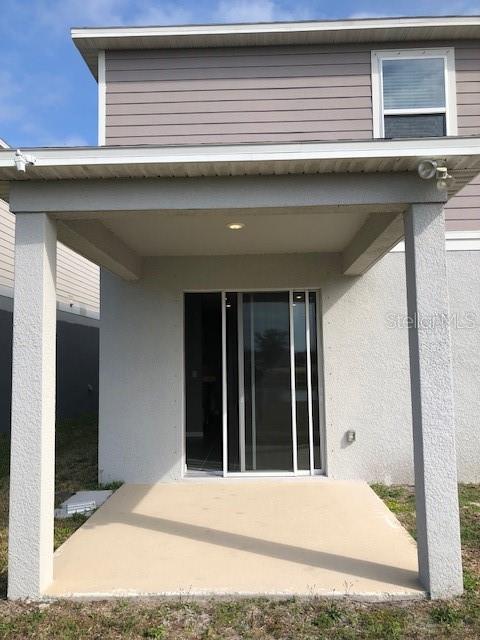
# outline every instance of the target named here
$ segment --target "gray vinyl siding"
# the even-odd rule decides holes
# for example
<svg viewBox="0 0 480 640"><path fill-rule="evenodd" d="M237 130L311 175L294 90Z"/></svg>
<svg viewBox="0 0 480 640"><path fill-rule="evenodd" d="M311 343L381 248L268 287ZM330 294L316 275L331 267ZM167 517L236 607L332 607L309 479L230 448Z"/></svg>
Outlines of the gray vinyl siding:
<svg viewBox="0 0 480 640"><path fill-rule="evenodd" d="M57 246L57 300L66 305L74 304L73 310L99 313L99 271L98 267L59 242ZM14 251L15 217L10 212L6 203L0 199L0 294L12 295L14 283Z"/></svg>
<svg viewBox="0 0 480 640"><path fill-rule="evenodd" d="M479 135L480 131L480 43L460 43L455 46L457 94L458 130L458 135Z"/></svg>
<svg viewBox="0 0 480 640"><path fill-rule="evenodd" d="M307 46L109 51L106 56L107 110L107 144L184 144L322 140L368 139L372 137L371 71L370 55L372 49L387 47L362 45L318 47ZM459 135L475 135L480 131L480 48L477 42L438 43L411 43L408 48L444 46L455 46ZM393 42L388 48L397 48Z"/></svg>
<svg viewBox="0 0 480 640"><path fill-rule="evenodd" d="M107 144L188 144L312 140L369 139L372 135L370 53L368 49L353 52L345 47L329 48L307 47L269 47L218 49L106 52L107 105Z"/></svg>
<svg viewBox="0 0 480 640"><path fill-rule="evenodd" d="M405 48L405 44L376 45L302 46L108 51L106 55L106 142L113 145L226 143L369 139L373 136L371 85L371 50ZM407 48L455 47L458 123L458 135L480 135L480 44L475 41L412 43ZM480 181L466 187L447 207L448 228L452 230L480 229Z"/></svg>
<svg viewBox="0 0 480 640"><path fill-rule="evenodd" d="M10 212L6 203L0 199L0 295L14 288L13 287L14 259L14 217Z"/></svg>
<svg viewBox="0 0 480 640"><path fill-rule="evenodd" d="M453 198L447 203L445 213L446 217L447 229L453 231L467 231L480 230L480 178L478 177L466 186Z"/></svg>

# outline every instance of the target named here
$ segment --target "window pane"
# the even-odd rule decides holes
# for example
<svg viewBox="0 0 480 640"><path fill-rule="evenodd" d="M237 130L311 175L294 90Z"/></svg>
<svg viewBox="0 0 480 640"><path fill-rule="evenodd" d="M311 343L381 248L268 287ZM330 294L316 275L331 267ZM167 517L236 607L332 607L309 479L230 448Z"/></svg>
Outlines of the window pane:
<svg viewBox="0 0 480 640"><path fill-rule="evenodd" d="M390 116L385 116L385 138L407 138L430 137L440 137L446 135L446 123L444 114L426 114L424 115L412 115Z"/></svg>
<svg viewBox="0 0 480 640"><path fill-rule="evenodd" d="M415 108L445 108L444 58L426 58L424 59L411 59L383 60L383 77L384 109Z"/></svg>

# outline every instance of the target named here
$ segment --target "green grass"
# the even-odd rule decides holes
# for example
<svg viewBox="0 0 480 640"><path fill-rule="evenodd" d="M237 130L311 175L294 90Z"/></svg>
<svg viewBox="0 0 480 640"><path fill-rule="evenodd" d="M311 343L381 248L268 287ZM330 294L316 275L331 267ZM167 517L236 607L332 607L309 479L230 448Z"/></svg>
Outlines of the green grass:
<svg viewBox="0 0 480 640"><path fill-rule="evenodd" d="M46 640L109 639L210 640L415 640L428 639L479 640L480 633L480 486L463 484L459 489L461 514L465 596L444 603L423 601L400 604L361 604L344 600L332 601L313 598L306 600L292 598L284 601L266 599L192 600L185 598L175 601L147 600L116 600L96 602L12 603L0 599L0 640L27 639ZM60 502L75 490L97 488L97 429L92 423L61 425L57 430L56 455L56 503ZM8 439L0 434L0 593L5 596L7 564L8 467ZM409 531L415 536L415 504L412 487L375 485L374 489ZM55 546L61 545L84 521L83 515L55 522ZM118 482L107 488L118 489Z"/></svg>
<svg viewBox="0 0 480 640"><path fill-rule="evenodd" d="M65 499L80 489L97 489L97 464L98 430L94 421L88 419L79 424L60 424L56 430L56 483L55 502L57 506ZM0 599L6 597L7 577L8 498L9 466L9 438L4 434L0 434ZM85 520L84 516L78 515L69 519L55 521L54 543L56 548L62 544ZM2 628L0 624L0 638L2 638Z"/></svg>

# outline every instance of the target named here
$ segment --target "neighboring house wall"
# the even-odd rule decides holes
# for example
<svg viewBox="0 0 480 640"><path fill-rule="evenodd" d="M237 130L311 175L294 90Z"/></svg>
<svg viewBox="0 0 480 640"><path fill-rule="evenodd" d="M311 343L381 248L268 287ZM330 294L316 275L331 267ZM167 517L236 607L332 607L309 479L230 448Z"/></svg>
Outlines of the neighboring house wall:
<svg viewBox="0 0 480 640"><path fill-rule="evenodd" d="M70 309L78 314L98 317L99 309L99 271L98 266L87 260L64 245L58 243L57 248L57 299L63 310ZM0 200L0 295L12 295L14 282L14 248L15 218L4 201Z"/></svg>
<svg viewBox="0 0 480 640"><path fill-rule="evenodd" d="M57 244L57 298L59 307L57 329L57 418L61 420L74 419L87 414L96 414L98 410L98 346L99 272L98 267L63 245ZM15 219L4 201L0 200L0 402L0 432L10 430L11 392L13 283L14 285L14 245Z"/></svg>
<svg viewBox="0 0 480 640"><path fill-rule="evenodd" d="M189 290L318 288L322 289L327 471L331 477L364 479L368 481L411 482L413 465L407 329L390 327L393 318L405 319L406 307L404 253L396 252L387 256L362 277L351 278L340 275L340 260L337 254L171 258L151 258L146 260L144 278L130 284L102 270L102 322L100 372L99 471L101 481L122 480L135 483L147 483L178 479L182 472L184 403L183 388L183 291ZM458 461L460 480L479 481L480 438L476 437L480 410L477 370L480 340L480 251L448 252L452 312L463 321L470 312L474 314L474 328L452 327L455 380ZM357 432L357 442L347 446L344 433L351 428Z"/></svg>
<svg viewBox="0 0 480 640"><path fill-rule="evenodd" d="M88 416L94 417L98 412L98 352L99 334L98 321L59 311L57 316L56 401L56 412L57 420L64 421L79 419ZM11 402L12 340L13 312L13 299L0 296L0 432L10 432Z"/></svg>
<svg viewBox="0 0 480 640"><path fill-rule="evenodd" d="M12 312L0 309L0 405L0 433L10 431L11 401L11 382L12 360Z"/></svg>

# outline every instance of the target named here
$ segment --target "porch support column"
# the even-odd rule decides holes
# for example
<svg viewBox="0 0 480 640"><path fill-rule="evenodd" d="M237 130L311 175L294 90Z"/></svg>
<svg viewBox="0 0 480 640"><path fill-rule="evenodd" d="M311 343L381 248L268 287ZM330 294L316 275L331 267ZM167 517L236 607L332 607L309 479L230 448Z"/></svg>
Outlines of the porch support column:
<svg viewBox="0 0 480 640"><path fill-rule="evenodd" d="M445 224L442 203L413 204L404 217L408 316L410 321L409 333L410 367L413 426L416 506L417 537L420 580L432 598L443 598L461 594L463 589L456 462L451 353L445 243Z"/></svg>
<svg viewBox="0 0 480 640"><path fill-rule="evenodd" d="M8 598L38 598L53 579L54 459L55 425L56 269L56 224L44 213L29 214L25 213L16 215L12 398L11 451L8 580Z"/></svg>

